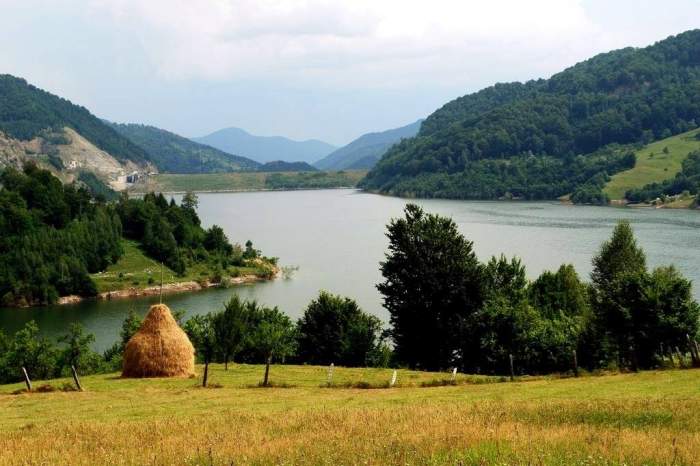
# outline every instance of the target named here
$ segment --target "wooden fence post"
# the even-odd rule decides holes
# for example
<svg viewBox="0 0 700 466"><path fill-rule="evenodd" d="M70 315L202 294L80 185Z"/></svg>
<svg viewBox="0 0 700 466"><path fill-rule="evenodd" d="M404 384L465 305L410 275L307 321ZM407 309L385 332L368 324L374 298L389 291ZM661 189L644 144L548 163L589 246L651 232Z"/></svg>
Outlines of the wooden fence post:
<svg viewBox="0 0 700 466"><path fill-rule="evenodd" d="M327 378L327 382L328 386L331 386L332 384L333 373L334 367L334 363L331 363L328 369Z"/></svg>
<svg viewBox="0 0 700 466"><path fill-rule="evenodd" d="M574 373L575 377L579 377L579 373L577 356L577 352L575 349L572 351L573 355Z"/></svg>
<svg viewBox="0 0 700 466"><path fill-rule="evenodd" d="M27 389L30 393L32 390L32 386L31 381L25 367L21 367L25 381L26 387L27 385Z"/></svg>
<svg viewBox="0 0 700 466"><path fill-rule="evenodd" d="M71 365L72 375L78 391L83 391L83 389L80 383L76 369L74 365Z"/></svg>
<svg viewBox="0 0 700 466"><path fill-rule="evenodd" d="M638 363L636 353L634 346L630 345L628 349L630 357L630 361L632 365L632 368L633 372L638 372Z"/></svg>
<svg viewBox="0 0 700 466"><path fill-rule="evenodd" d="M514 373L514 359L512 354L509 354L510 373L510 380L513 381L514 379L515 374Z"/></svg>
<svg viewBox="0 0 700 466"><path fill-rule="evenodd" d="M393 387L395 384L397 380L397 371L395 370L394 369L390 383L390 387Z"/></svg>

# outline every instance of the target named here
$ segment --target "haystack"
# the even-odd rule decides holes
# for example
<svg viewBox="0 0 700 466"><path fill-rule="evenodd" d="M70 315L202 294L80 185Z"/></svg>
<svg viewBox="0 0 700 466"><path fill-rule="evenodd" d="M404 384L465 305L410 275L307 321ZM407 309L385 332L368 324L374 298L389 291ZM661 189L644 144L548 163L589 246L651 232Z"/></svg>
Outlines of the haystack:
<svg viewBox="0 0 700 466"><path fill-rule="evenodd" d="M173 317L169 308L163 304L158 304L151 307L140 328L127 343L124 351L122 376L131 378L152 377L188 377L194 375L194 348L186 334L179 326Z"/></svg>

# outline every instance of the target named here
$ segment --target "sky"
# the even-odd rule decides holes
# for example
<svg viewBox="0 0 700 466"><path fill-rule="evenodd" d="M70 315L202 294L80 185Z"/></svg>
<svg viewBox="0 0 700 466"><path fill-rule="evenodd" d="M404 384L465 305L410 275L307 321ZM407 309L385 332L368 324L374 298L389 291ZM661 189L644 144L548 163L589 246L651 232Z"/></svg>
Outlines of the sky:
<svg viewBox="0 0 700 466"><path fill-rule="evenodd" d="M497 83L546 77L598 53L628 46L641 47L700 25L700 0L335 0L0 0L0 72L22 77L37 86L84 106L103 119L154 125L188 137L201 136L225 127L236 126L258 135L280 135L299 140L315 138L341 146L364 133L399 127L424 117L452 99Z"/></svg>

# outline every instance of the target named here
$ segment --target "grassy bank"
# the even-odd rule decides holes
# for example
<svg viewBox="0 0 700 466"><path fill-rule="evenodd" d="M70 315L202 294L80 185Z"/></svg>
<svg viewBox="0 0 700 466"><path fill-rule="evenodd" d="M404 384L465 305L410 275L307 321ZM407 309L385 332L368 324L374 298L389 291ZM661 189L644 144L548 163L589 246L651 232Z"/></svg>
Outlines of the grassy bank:
<svg viewBox="0 0 700 466"><path fill-rule="evenodd" d="M92 275L100 293L105 292L121 290L128 288L142 289L159 285L161 273L159 263L145 255L139 248L136 242L128 240L122 240L124 253L117 263L111 265L103 272L97 273ZM209 281L213 275L213 270L205 264L195 264L187 268L185 275L179 276L166 266L163 267L163 284ZM247 275L264 275L266 271L263 267L230 267L226 275L233 277Z"/></svg>
<svg viewBox="0 0 700 466"><path fill-rule="evenodd" d="M273 382L289 384L290 388L256 388L264 370L261 366L233 365L228 372L215 364L210 380L221 388L198 389L196 379L120 380L115 374L84 377L85 392L63 392L10 395L22 385L0 386L0 464L261 464L699 464L700 443L700 370L670 371L564 379L542 379L509 383L485 383L423 388L449 375L399 371L397 387L389 389L321 388L326 379L326 368L309 366L273 366L271 374ZM380 386L391 378L391 369L335 369L334 380L340 385L360 382ZM499 380L478 378L482 382Z"/></svg>
<svg viewBox="0 0 700 466"><path fill-rule="evenodd" d="M698 129L654 142L636 152L636 164L634 168L619 173L613 176L603 191L613 200L623 199L626 191L635 188L640 188L648 184L673 178L681 169L681 164L691 151L700 149L700 141L694 137L699 131ZM667 154L663 150L667 148Z"/></svg>
<svg viewBox="0 0 700 466"><path fill-rule="evenodd" d="M354 187L365 175L367 171L340 171L336 172L247 172L200 174L161 174L149 177L145 182L135 185L134 192L158 191L162 192L209 191L245 191L268 190L314 189L348 187Z"/></svg>

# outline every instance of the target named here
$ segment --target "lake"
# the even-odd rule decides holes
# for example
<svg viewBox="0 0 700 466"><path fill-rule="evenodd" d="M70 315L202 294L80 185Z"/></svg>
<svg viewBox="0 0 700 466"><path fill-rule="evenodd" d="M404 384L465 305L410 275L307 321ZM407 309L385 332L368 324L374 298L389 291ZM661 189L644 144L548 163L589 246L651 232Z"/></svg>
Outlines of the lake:
<svg viewBox="0 0 700 466"><path fill-rule="evenodd" d="M299 317L310 300L322 289L357 299L363 309L376 315L386 322L388 317L375 286L381 279L378 266L386 250L385 224L393 217L400 216L407 200L365 193L354 190L315 190L308 191L199 194L199 211L204 226L221 225L231 240L242 243L249 239L266 255L279 257L281 265L299 266L291 278L224 289L213 289L195 293L166 295L164 301L174 310L185 310L188 316L218 309L234 293L282 309L294 318ZM563 263L572 263L586 280L591 270L591 259L602 241L609 237L616 222L621 219L630 219L651 266L673 263L695 283L700 283L700 213L688 210L615 208L607 207L569 206L553 202L489 202L434 200L415 201L429 211L452 217L466 237L474 242L475 251L482 260L501 253L521 257L530 277L534 278L543 270L556 268ZM102 350L116 341L121 323L130 308L144 315L150 303L157 302L157 296L130 300L88 301L79 304L26 309L0 309L0 328L12 333L30 320L36 320L44 334L53 338L64 333L70 322L79 321L96 337L95 349ZM700 298L700 289L695 288L695 296Z"/></svg>

